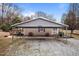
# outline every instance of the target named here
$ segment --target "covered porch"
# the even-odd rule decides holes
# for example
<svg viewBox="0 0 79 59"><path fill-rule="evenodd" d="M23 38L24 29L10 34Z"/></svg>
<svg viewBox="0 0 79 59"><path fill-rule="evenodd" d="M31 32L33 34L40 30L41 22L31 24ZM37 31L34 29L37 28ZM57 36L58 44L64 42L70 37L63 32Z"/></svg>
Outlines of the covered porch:
<svg viewBox="0 0 79 59"><path fill-rule="evenodd" d="M66 34L64 34L63 29L62 27L41 27L39 28L39 27L15 27L15 28L13 28L13 30L12 30L12 36L14 37L15 36L15 37L20 37L21 38L25 37L25 38L55 38L55 39L61 37L61 36L59 36L60 33L59 32L63 33L63 36L62 37L66 37L66 36L69 36L67 35L67 27L65 27L65 30L66 30ZM27 31L28 28L30 30L32 29L33 30L33 29L37 29L38 30L38 32L29 31L29 32ZM51 32L45 32L47 29L51 29L52 31ZM39 30L40 28L43 29L45 31L39 32ZM24 29L26 29L26 32L24 32ZM25 33L27 33L27 35ZM28 33L27 32L28 32ZM34 33L35 33L35 34Z"/></svg>

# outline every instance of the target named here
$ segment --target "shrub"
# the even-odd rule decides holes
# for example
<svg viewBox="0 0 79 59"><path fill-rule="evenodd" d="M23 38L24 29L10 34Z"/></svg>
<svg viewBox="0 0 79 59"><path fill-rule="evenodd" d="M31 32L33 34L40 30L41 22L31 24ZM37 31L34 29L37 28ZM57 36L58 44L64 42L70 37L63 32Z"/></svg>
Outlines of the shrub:
<svg viewBox="0 0 79 59"><path fill-rule="evenodd" d="M17 32L16 35L19 36L23 36L24 34L20 32Z"/></svg>
<svg viewBox="0 0 79 59"><path fill-rule="evenodd" d="M33 33L31 32L28 33L29 36L33 36Z"/></svg>
<svg viewBox="0 0 79 59"><path fill-rule="evenodd" d="M4 37L8 37L6 34Z"/></svg>
<svg viewBox="0 0 79 59"><path fill-rule="evenodd" d="M49 33L45 33L45 36L49 36Z"/></svg>
<svg viewBox="0 0 79 59"><path fill-rule="evenodd" d="M58 34L61 38L62 36L63 38L64 34L63 32L59 32Z"/></svg>
<svg viewBox="0 0 79 59"><path fill-rule="evenodd" d="M11 25L9 24L2 24L0 28L4 31L9 32L7 31L11 30Z"/></svg>

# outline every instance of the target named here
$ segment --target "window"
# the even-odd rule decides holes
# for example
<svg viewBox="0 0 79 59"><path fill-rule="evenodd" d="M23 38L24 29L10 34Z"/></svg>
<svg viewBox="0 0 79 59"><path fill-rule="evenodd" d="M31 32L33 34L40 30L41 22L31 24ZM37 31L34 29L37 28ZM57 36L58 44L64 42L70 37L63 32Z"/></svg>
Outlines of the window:
<svg viewBox="0 0 79 59"><path fill-rule="evenodd" d="M45 32L45 28L41 27L39 27L38 30L38 32Z"/></svg>

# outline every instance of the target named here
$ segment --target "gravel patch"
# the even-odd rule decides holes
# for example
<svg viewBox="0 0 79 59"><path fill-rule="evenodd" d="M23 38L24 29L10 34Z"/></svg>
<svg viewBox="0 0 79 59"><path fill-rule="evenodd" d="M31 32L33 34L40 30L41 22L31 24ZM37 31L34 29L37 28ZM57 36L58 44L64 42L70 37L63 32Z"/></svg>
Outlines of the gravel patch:
<svg viewBox="0 0 79 59"><path fill-rule="evenodd" d="M66 44L66 40L63 38L62 38L58 40L52 39L19 39L15 44L15 42L11 45L10 46L8 49L8 51L6 55L9 56L79 56L79 40L77 40L73 38L68 38L67 42Z"/></svg>

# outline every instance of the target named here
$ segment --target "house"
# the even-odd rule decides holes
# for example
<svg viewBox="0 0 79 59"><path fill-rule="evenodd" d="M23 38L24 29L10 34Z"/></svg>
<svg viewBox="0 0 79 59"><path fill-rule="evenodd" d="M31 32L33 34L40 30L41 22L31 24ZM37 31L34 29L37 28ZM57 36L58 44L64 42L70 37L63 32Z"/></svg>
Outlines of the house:
<svg viewBox="0 0 79 59"><path fill-rule="evenodd" d="M17 28L17 30L20 29L21 30L21 34L22 33L25 35L33 34L34 35L48 35L46 34L52 35L59 34L57 33L61 30L58 29L65 27L66 28L69 26L67 25L58 23L49 19L42 17L36 17L36 18L29 20L19 23L17 23L11 26Z"/></svg>

